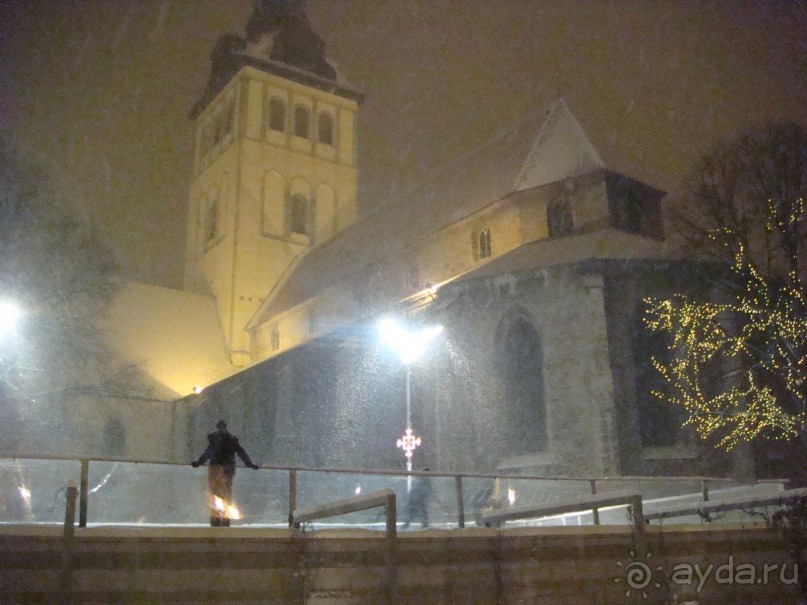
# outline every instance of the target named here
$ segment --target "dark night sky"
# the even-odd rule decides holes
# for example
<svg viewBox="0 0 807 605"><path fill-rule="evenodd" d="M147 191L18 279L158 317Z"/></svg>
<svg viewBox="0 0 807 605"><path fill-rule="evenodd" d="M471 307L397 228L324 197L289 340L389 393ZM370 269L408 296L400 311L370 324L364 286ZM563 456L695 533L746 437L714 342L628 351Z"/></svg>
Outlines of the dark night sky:
<svg viewBox="0 0 807 605"><path fill-rule="evenodd" d="M360 111L359 136L360 203L365 210L384 200L390 193L415 184L439 166L516 124L561 94L610 166L668 191L676 188L690 163L717 141L767 119L791 119L807 126L807 2L596 1L482 0L307 0L309 17L339 69L367 98ZM1 0L0 9L0 122L24 152L44 163L67 194L109 240L129 279L180 287L192 132L188 111L201 94L208 75L210 52L219 34L242 33L251 8L250 0Z"/></svg>

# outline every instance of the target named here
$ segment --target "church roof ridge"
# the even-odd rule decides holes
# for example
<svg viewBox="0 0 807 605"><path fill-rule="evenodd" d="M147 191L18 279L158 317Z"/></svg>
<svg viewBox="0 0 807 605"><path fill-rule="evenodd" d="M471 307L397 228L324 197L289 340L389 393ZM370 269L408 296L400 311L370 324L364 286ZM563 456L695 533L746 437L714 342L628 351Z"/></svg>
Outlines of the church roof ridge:
<svg viewBox="0 0 807 605"><path fill-rule="evenodd" d="M340 281L387 262L407 247L521 190L537 187L606 167L563 98L529 113L512 128L498 132L481 144L457 156L431 173L429 178L389 198L353 225L322 245L307 252L294 267L293 273L268 296L251 321L250 326L290 309ZM541 170L541 162L554 150L565 153L561 162L554 163L551 170ZM370 258L359 266L355 261L355 250L363 251L362 258ZM571 139L565 146L558 140L565 136Z"/></svg>

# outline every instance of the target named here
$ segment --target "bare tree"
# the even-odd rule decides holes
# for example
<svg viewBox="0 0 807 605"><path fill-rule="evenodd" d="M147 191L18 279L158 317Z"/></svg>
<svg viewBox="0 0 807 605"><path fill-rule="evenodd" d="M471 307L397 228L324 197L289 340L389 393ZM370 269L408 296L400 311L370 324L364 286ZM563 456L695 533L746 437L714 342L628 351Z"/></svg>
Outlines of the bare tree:
<svg viewBox="0 0 807 605"><path fill-rule="evenodd" d="M807 134L803 128L793 123L778 123L755 129L726 144L718 146L697 162L669 210L672 235L680 239L680 250L689 257L693 255L732 266L740 253L744 263L765 278L788 283L791 287L803 288L807 263L807 225L805 221L805 196L807 188Z"/></svg>
<svg viewBox="0 0 807 605"><path fill-rule="evenodd" d="M90 227L80 222L69 212L67 204L39 168L21 159L6 142L0 139L0 299L20 310L20 318L0 335L0 405L7 418L26 402L44 401L51 397L69 398L75 396L118 396L143 392L136 377L116 363L104 343L100 323L117 290L116 267L111 254Z"/></svg>
<svg viewBox="0 0 807 605"><path fill-rule="evenodd" d="M653 360L667 387L656 395L687 410L687 421L703 437L718 436L718 445L731 449L740 442L761 438L790 439L802 434L807 420L807 201L807 133L795 124L777 124L750 132L705 156L687 181L673 213L673 226L688 254L714 261L715 266L726 266L713 300L682 294L665 299L649 299L646 320L649 329L667 335L673 353L667 361Z"/></svg>

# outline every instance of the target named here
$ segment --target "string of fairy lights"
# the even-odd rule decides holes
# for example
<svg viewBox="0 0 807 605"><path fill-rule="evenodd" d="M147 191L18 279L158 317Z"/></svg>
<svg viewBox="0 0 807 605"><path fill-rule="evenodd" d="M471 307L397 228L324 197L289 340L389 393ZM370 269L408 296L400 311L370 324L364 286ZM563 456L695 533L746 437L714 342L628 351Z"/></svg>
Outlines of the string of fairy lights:
<svg viewBox="0 0 807 605"><path fill-rule="evenodd" d="M736 282L742 285L731 301L723 302L705 301L680 293L664 299L647 298L644 321L648 330L667 335L670 355L653 358L652 363L663 379L666 388L654 391L655 396L672 404L683 406L687 417L683 425L691 425L701 438L718 437L717 446L730 450L742 442L749 442L761 437L777 440L789 440L804 432L807 427L807 288L804 275L799 273L800 255L807 244L805 230L805 198L799 198L789 208L787 216L777 216L774 210L783 206L769 201L769 221L765 228L787 234L790 238L788 265L790 269L782 280L764 276L754 264L744 245L738 245L732 269ZM723 230L709 236L725 245L727 233Z"/></svg>

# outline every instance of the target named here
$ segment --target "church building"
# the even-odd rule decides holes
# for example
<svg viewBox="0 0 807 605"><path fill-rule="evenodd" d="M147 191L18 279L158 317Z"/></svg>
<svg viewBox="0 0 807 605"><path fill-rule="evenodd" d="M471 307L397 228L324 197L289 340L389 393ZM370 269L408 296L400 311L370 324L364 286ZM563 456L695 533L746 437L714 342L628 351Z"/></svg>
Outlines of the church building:
<svg viewBox="0 0 807 605"><path fill-rule="evenodd" d="M425 182L374 204L373 211L362 217L357 206L356 130L363 98L330 63L299 4L269 0L257 3L243 37L224 35L214 47L209 85L192 112L195 147L188 210L184 289L169 306L177 316L171 342L183 326L196 340L184 352L188 376L175 391L186 413L179 421L185 441L176 450L191 454L219 417L225 417L256 459L276 464L364 468L404 468L405 429L411 429L415 465L445 471L509 470L556 476L727 473L736 462L702 447L680 429L681 416L650 394L660 386L649 357L664 354L665 346L642 327L643 298L691 287L691 268L669 260L664 240L661 190L609 169L609 161L589 139L563 98L534 112L514 128L440 168ZM442 326L417 361L400 358L380 341L377 327L381 319L393 319L411 333ZM141 286L130 294L129 304L149 298ZM167 348L154 373L170 364Z"/></svg>

